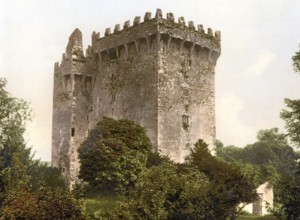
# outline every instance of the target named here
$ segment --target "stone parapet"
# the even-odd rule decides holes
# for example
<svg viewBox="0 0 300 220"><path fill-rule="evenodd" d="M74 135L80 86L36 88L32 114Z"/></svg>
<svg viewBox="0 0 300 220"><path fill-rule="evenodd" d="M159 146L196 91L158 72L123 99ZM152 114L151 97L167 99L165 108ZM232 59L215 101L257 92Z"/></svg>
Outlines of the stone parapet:
<svg viewBox="0 0 300 220"><path fill-rule="evenodd" d="M107 55L114 59L119 56L119 50L123 46L128 54L128 44L135 44L136 52L138 53L140 41L146 41L148 49L154 48L152 44L159 45L161 40L165 41L168 47L173 38L179 43L178 48L182 47L183 44L189 45L191 52L196 47L206 48L210 51L214 53L215 60L219 57L221 50L220 42L221 40L221 35L220 31L213 32L211 28L208 28L206 33L202 25L197 25L197 29L191 20L186 24L184 17L179 17L176 23L173 13L167 13L166 18L163 18L162 10L158 9L154 18L152 18L150 12L146 12L142 23L140 17L135 17L132 26L129 20L124 23L122 31L120 28L121 24L116 24L113 34L110 28L107 28L103 37L100 37L100 33L93 32L92 37L92 48L94 53L99 55L101 60L102 55Z"/></svg>

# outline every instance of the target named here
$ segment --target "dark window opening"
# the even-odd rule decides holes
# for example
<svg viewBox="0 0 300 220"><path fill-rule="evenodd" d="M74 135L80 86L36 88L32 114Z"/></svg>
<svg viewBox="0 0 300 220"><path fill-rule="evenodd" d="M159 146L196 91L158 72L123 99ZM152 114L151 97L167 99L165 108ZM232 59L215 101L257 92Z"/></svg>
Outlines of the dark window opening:
<svg viewBox="0 0 300 220"><path fill-rule="evenodd" d="M189 116L185 115L183 115L182 118L182 123L187 124L188 126L189 122Z"/></svg>
<svg viewBox="0 0 300 220"><path fill-rule="evenodd" d="M182 115L182 123L183 129L187 130L189 126L189 116L185 115Z"/></svg>
<svg viewBox="0 0 300 220"><path fill-rule="evenodd" d="M115 102L115 94L112 94L112 102Z"/></svg>
<svg viewBox="0 0 300 220"><path fill-rule="evenodd" d="M71 128L71 136L74 137L75 133L75 128Z"/></svg>

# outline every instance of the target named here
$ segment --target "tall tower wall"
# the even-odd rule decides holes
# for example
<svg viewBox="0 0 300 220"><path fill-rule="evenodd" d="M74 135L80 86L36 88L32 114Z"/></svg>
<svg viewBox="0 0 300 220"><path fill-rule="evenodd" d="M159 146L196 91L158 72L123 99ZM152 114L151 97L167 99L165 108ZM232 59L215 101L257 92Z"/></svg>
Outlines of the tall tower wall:
<svg viewBox="0 0 300 220"><path fill-rule="evenodd" d="M117 119L124 118L134 121L147 128L148 135L155 147L157 146L157 86L158 54L153 42L148 47L146 38L136 39L140 42L130 41L128 43L114 44L114 38L110 39L108 35L105 39L100 39L96 48L102 48L103 43L106 47L97 53L96 61L97 63L97 72L95 76L94 85L91 92L93 99L93 110L91 113L91 118L90 129L104 116L112 117ZM126 39L126 35L123 37L124 32L118 36Z"/></svg>
<svg viewBox="0 0 300 220"><path fill-rule="evenodd" d="M66 51L63 55L61 64L56 63L55 66L54 82L53 105L53 118L52 141L52 165L55 167L61 168L63 175L70 185L74 184L77 179L77 175L79 170L78 154L77 150L84 139L88 130L88 122L87 118L88 114L89 98L86 86L89 79L88 74L85 73L85 67L86 59L83 53L82 42L82 34L77 28L70 36Z"/></svg>
<svg viewBox="0 0 300 220"><path fill-rule="evenodd" d="M190 147L200 138L204 139L212 149L214 145L215 133L214 69L220 53L220 32L213 33L209 28L206 34L200 24L196 30L192 21L186 25L183 16L176 23L172 13L168 13L166 20L162 15L161 10L158 9L153 19L151 13L147 12L142 23L140 17L136 17L132 26L129 21L124 22L122 31L119 23L115 26L113 32L108 27L103 38L96 31L92 35L92 45L88 47L85 57L82 51L82 38L81 33L77 28L70 37L66 51L61 64L55 64L54 91L52 165L60 167L71 185L76 181L79 165L77 150L88 133L102 117L125 118L136 122L145 128L155 150L159 151L163 154L178 162L182 162L188 153Z"/></svg>
<svg viewBox="0 0 300 220"><path fill-rule="evenodd" d="M185 157L198 139L202 139L208 143L211 151L214 147L215 137L215 88L214 69L218 58L220 54L220 32L216 32L214 36L212 30L208 28L208 33L204 33L203 26L199 25L196 31L193 22L189 22L187 27L183 17L179 18L179 23L173 23L173 14L168 14L168 19L162 20L159 27L160 31L159 69L158 74L159 81L158 88L158 146L163 155L167 155L177 162L183 162Z"/></svg>

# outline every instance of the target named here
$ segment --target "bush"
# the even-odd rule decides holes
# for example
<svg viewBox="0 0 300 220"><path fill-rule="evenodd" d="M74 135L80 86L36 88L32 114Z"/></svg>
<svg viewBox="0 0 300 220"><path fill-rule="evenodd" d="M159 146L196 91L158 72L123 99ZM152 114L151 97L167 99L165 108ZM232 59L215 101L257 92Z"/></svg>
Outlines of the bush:
<svg viewBox="0 0 300 220"><path fill-rule="evenodd" d="M131 121L127 120L116 120L109 118L103 118L90 133L79 149L80 168L79 177L94 187L103 190L110 192L119 193L132 189L141 172L146 165L147 157L152 148L149 138L147 137L145 129Z"/></svg>
<svg viewBox="0 0 300 220"><path fill-rule="evenodd" d="M2 209L0 214L3 219L43 219L47 220L58 219L86 219L80 201L76 199L67 191L59 189L54 189L50 187L44 186L41 185L38 191L33 191L27 188L22 188L17 190L11 191L5 200L3 204Z"/></svg>

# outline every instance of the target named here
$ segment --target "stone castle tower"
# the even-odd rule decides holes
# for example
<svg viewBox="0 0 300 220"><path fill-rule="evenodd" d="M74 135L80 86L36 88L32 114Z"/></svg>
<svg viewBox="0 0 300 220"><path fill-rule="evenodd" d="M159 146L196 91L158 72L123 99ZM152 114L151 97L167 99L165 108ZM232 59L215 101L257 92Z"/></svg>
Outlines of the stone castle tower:
<svg viewBox="0 0 300 220"><path fill-rule="evenodd" d="M124 118L132 120L146 128L148 136L152 142L154 149L178 162L182 162L195 142L199 139L204 139L213 149L215 138L215 92L214 83L216 62L221 52L220 43L220 32L213 33L210 28L205 32L202 25L198 25L197 30L191 21L186 24L184 18L180 17L176 23L172 13L167 13L167 18L163 18L161 10L158 9L153 19L151 13L147 12L142 23L140 17L135 17L132 26L128 20L123 24L123 30L118 23L112 33L110 28L106 29L105 36L101 37L99 33L92 33L92 44L83 54L82 37L80 30L76 29L70 36L68 45L60 63L55 63L54 80L53 108L52 157L52 165L62 168L63 174L71 186L76 180L80 163L77 158L77 149L88 133L103 116L112 117L117 119Z"/></svg>

